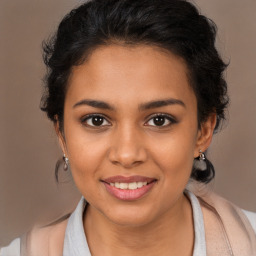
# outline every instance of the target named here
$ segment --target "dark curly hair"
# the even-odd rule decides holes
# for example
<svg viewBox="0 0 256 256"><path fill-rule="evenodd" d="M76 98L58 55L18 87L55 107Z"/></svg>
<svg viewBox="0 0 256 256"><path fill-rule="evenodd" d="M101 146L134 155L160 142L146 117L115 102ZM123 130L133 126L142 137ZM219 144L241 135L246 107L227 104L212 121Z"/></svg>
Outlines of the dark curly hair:
<svg viewBox="0 0 256 256"><path fill-rule="evenodd" d="M216 132L225 116L225 109L228 103L227 86L223 73L227 66L223 61L215 48L216 26L213 21L200 14L195 6L185 0L91 0L74 9L64 17L59 26L56 34L47 42L43 43L45 64L48 68L45 91L41 101L41 109L46 112L49 118L54 122L58 119L61 130L63 126L63 111L68 79L73 66L82 64L97 47L117 43L124 45L136 45L140 44L156 46L169 51L185 59L189 72L188 77L197 99L198 111L198 125L205 121L210 114L217 113ZM194 167L191 174L192 178L205 183L209 182L216 174L212 165L207 159L207 170L203 172Z"/></svg>

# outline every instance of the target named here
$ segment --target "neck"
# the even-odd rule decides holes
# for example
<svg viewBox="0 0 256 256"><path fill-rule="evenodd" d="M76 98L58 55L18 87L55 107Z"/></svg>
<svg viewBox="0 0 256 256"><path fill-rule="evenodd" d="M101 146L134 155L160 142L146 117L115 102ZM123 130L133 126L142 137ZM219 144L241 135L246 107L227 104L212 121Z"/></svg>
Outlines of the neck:
<svg viewBox="0 0 256 256"><path fill-rule="evenodd" d="M155 220L145 225L133 227L129 226L123 226L112 222L95 209L89 205L84 216L84 228L91 253L95 256L102 255L103 251L105 256L125 255L145 255L149 256L154 255L186 255L191 256L193 250L194 238L192 210L190 203L186 196L182 196L173 208L166 212Z"/></svg>

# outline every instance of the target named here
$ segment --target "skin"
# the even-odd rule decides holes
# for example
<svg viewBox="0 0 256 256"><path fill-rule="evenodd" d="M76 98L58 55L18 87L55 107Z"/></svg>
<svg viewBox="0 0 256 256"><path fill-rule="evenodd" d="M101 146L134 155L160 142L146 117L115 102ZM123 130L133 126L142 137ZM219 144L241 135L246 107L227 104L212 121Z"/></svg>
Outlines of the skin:
<svg viewBox="0 0 256 256"><path fill-rule="evenodd" d="M57 122L56 128L62 149L69 159L73 177L77 187L89 203L83 218L85 231L90 250L93 255L127 255L192 255L193 251L194 237L192 211L190 203L184 194L184 190L188 182L193 164L193 159L199 155L199 150L205 151L210 144L216 120L215 114L210 115L198 130L197 111L197 99L188 81L186 63L180 58L170 53L151 46L136 46L130 47L116 44L98 48L92 54L82 65L74 67L70 76L64 109L64 129L61 133ZM109 194L101 180L117 175L128 176L138 175L156 178L157 181L151 190L142 198L132 201L124 201L116 198ZM144 109L138 107L152 101L160 101L165 99L179 100L182 104L177 103ZM92 127L92 119L86 119L87 114L99 114L105 117L104 121L101 126ZM81 103L84 99L88 100L102 101L110 105L112 109L106 109ZM152 115L159 114L171 115L172 121L165 118L163 126L157 126Z"/></svg>

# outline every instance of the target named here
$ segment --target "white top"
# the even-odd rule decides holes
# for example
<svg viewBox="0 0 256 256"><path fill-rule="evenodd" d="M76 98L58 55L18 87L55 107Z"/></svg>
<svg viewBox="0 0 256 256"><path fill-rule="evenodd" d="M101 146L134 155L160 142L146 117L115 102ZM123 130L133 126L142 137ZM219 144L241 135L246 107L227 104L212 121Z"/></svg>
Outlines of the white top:
<svg viewBox="0 0 256 256"><path fill-rule="evenodd" d="M86 203L85 199L82 197L75 210L71 215L68 221L67 227L65 232L64 247L63 256L91 256L84 231L83 226L83 218L82 218ZM193 214L194 228L195 228L194 232L195 236L193 256L206 256L206 248L205 233L203 216L202 212L201 207L197 198L193 193L188 191L187 194L191 202ZM0 249L0 256L20 256L20 240L21 239L17 238L7 247ZM249 212L243 210L250 222L256 234L256 213Z"/></svg>

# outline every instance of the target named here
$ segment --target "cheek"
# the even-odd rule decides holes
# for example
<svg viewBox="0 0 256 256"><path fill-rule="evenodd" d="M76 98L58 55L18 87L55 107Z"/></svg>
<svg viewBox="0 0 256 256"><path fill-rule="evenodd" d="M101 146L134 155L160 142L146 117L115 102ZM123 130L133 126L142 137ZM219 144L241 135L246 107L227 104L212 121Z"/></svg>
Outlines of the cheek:
<svg viewBox="0 0 256 256"><path fill-rule="evenodd" d="M161 153L160 149L157 154L158 154L157 158L159 159L158 164L163 171L165 176L165 177L170 178L176 182L178 182L178 179L181 179L181 183L184 178L189 177L192 169L193 159L193 154L192 147L190 151L186 148L181 147L183 146L177 146L177 144L174 148L170 146L170 147L163 151Z"/></svg>
<svg viewBox="0 0 256 256"><path fill-rule="evenodd" d="M187 129L181 129L162 137L159 141L158 137L158 144L154 143L158 147L149 147L152 149L151 154L153 160L163 171L165 177L169 177L173 180L181 179L181 181L190 177L191 172L194 158L194 154L196 142L196 128L194 131Z"/></svg>
<svg viewBox="0 0 256 256"><path fill-rule="evenodd" d="M70 152L68 152L72 169L72 171L76 174L74 175L85 176L92 175L98 167L104 160L105 155L106 147L103 142L99 139L94 141L92 138L89 138L77 135L75 139L74 137L69 139L69 144L67 140L67 143L69 151Z"/></svg>
<svg viewBox="0 0 256 256"><path fill-rule="evenodd" d="M70 149L69 153L70 159L70 165L73 179L76 186L82 195L87 199L94 198L100 196L100 191L95 189L95 183L98 183L99 178L97 170L99 169L99 165L102 163L104 154L102 152L103 150L101 146L94 148L92 144L83 143L83 140L81 140L76 144L70 144Z"/></svg>
<svg viewBox="0 0 256 256"><path fill-rule="evenodd" d="M65 131L66 139L66 143L68 151L68 155L72 173L72 175L76 184L79 189L83 186L84 187L90 186L91 182L87 182L96 178L97 170L99 166L104 160L106 148L103 138L98 134L90 134L86 133L81 125L74 124L74 125L70 122ZM86 186L84 185L86 181Z"/></svg>
<svg viewBox="0 0 256 256"><path fill-rule="evenodd" d="M161 172L159 182L160 187L161 185L161 190L159 191L158 198L165 200L166 208L174 204L183 193L183 192L186 187L188 182L191 175L192 168L193 162L193 144L191 139L190 143L181 140L177 141L176 139L170 139L165 141L165 146L159 148L152 153L152 157Z"/></svg>

